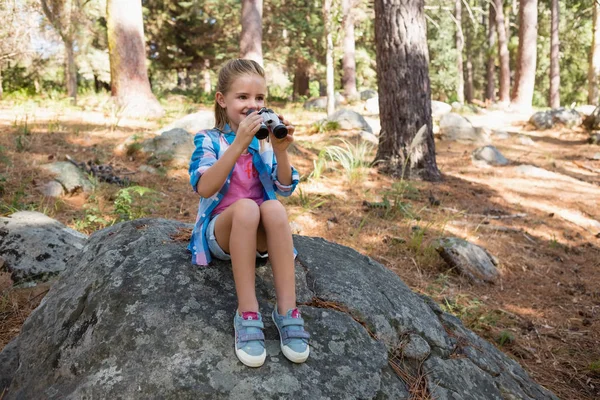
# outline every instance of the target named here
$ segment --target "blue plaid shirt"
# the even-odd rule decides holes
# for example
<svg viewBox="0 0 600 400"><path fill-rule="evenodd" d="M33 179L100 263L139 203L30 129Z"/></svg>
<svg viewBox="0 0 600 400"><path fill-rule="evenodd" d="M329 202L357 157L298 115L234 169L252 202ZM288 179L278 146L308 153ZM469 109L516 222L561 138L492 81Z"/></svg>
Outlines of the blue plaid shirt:
<svg viewBox="0 0 600 400"><path fill-rule="evenodd" d="M189 168L190 182L195 192L201 176L207 170L220 158L235 139L235 134L227 124L223 130L215 128L201 131L194 136L195 149L192 155ZM276 193L285 196L291 195L299 181L299 174L292 166L292 185L283 185L277 179L277 162L271 144L265 140L260 141L254 137L247 150L252 154L253 163L257 171L264 190L264 200L276 200ZM233 168L222 188L210 198L201 198L199 205L197 217L188 249L192 252L192 263L204 266L210 264L211 258L206 237L206 233L212 211L217 206L228 191Z"/></svg>

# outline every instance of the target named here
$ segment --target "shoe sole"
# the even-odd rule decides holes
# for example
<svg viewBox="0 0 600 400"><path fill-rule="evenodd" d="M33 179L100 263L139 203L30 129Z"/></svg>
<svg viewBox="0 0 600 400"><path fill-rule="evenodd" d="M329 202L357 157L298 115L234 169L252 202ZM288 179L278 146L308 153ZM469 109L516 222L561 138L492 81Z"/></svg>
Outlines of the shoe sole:
<svg viewBox="0 0 600 400"><path fill-rule="evenodd" d="M253 356L248 354L242 350L238 349L237 342L234 338L234 343L235 351L236 355L240 362L249 367L259 367L263 365L265 361L266 357L266 350L264 350L262 354L257 356ZM235 316L234 319L234 329L235 337L237 337L237 330L235 324Z"/></svg>
<svg viewBox="0 0 600 400"><path fill-rule="evenodd" d="M280 348L285 357L289 360L295 363L302 363L306 361L309 356L310 351L310 347L307 343L307 347L305 351L301 353L292 350L288 347L286 347L281 339L281 332L278 326L275 322L274 310L272 313L272 318L273 322L277 329L280 337Z"/></svg>

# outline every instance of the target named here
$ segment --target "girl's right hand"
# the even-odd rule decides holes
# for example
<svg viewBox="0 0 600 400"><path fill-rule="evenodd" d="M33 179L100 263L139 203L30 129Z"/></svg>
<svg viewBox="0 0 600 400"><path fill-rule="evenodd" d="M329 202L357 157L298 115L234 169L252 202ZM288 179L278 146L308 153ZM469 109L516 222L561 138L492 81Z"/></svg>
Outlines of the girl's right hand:
<svg viewBox="0 0 600 400"><path fill-rule="evenodd" d="M263 120L262 116L256 111L254 111L240 122L238 129L235 135L234 143L238 142L238 145L242 147L243 150L246 150L255 135L258 131Z"/></svg>

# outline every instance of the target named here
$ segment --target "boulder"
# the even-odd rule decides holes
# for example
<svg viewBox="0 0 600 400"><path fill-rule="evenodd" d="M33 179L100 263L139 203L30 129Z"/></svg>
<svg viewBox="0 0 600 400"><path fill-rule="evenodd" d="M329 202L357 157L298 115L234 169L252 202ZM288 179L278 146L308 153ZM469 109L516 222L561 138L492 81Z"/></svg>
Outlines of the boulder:
<svg viewBox="0 0 600 400"><path fill-rule="evenodd" d="M313 98L308 100L303 104L303 108L307 110L325 110L327 107L327 96L320 96L322 97ZM335 107L339 106L340 104L345 103L345 98L336 92L335 97Z"/></svg>
<svg viewBox="0 0 600 400"><path fill-rule="evenodd" d="M561 106L561 108L537 112L532 115L529 122L533 124L536 128L540 130L550 129L558 123L570 128L582 124L582 119L581 115L576 109L567 109Z"/></svg>
<svg viewBox="0 0 600 400"><path fill-rule="evenodd" d="M18 368L19 360L17 346L17 341L18 340L14 339L6 345L0 354L0 395L7 389L11 382L15 372Z"/></svg>
<svg viewBox="0 0 600 400"><path fill-rule="evenodd" d="M482 162L489 165L498 166L507 165L509 162L501 153L497 148L491 145L487 145L476 149L472 153L472 159L474 163L480 163Z"/></svg>
<svg viewBox="0 0 600 400"><path fill-rule="evenodd" d="M436 249L441 256L451 268L456 268L459 272L467 277L475 283L487 282L488 283L494 283L497 279L499 274L496 268L498 264L497 259L481 247L459 238L441 238Z"/></svg>
<svg viewBox="0 0 600 400"><path fill-rule="evenodd" d="M214 128L215 124L214 111L200 111L189 115L188 115L178 120L173 122L159 131L159 135L174 129L182 129L191 134L194 134L202 130Z"/></svg>
<svg viewBox="0 0 600 400"><path fill-rule="evenodd" d="M579 112L582 116L586 117L592 114L596 108L596 106L592 105L581 105L575 107L575 110Z"/></svg>
<svg viewBox="0 0 600 400"><path fill-rule="evenodd" d="M369 124L368 124L363 116L356 112L348 109L340 109L326 119L330 121L335 121L339 123L340 129L345 130L359 130L368 132L372 134L373 131Z"/></svg>
<svg viewBox="0 0 600 400"><path fill-rule="evenodd" d="M540 111L533 114L530 118L529 122L533 124L536 128L540 130L549 129L553 127L554 125L551 113L547 111Z"/></svg>
<svg viewBox="0 0 600 400"><path fill-rule="evenodd" d="M451 112L452 110L452 106L446 103L439 101L432 100L431 104L432 110L432 118L434 119L438 119L442 117L442 116Z"/></svg>
<svg viewBox="0 0 600 400"><path fill-rule="evenodd" d="M379 101L378 96L369 99L365 101L365 104L364 109L370 114L379 114Z"/></svg>
<svg viewBox="0 0 600 400"><path fill-rule="evenodd" d="M493 139L498 140L505 140L510 139L511 135L507 132L502 130L497 130L493 129L491 132L491 135Z"/></svg>
<svg viewBox="0 0 600 400"><path fill-rule="evenodd" d="M265 321L267 360L263 367L256 369L244 367L234 355L232 318L237 305L230 263L221 262L202 268L192 266L180 231L192 227L175 221L155 219L142 219L119 224L94 233L80 255L59 278L41 304L27 319L16 342L17 353L19 368L14 371L4 400L38 398L78 399L82 398L263 399L410 399L407 386L388 364L388 356L393 353L401 357L401 367L408 376L423 373L434 398L491 399L557 399L554 395L532 381L517 363L464 327L460 321L444 312L429 298L415 294L390 270L351 249L316 238L294 236L294 243L299 253L295 268L298 299L311 339L311 355L305 364L297 365L289 362L280 352L277 332L269 316L275 302L272 276L267 266L258 267L256 277L257 295Z"/></svg>
<svg viewBox="0 0 600 400"><path fill-rule="evenodd" d="M48 217L41 213L28 211L21 211L6 217L0 217L0 256L6 261L2 268L10 272L13 282L18 283L24 280L45 280L62 272L74 256L78 255L87 240L87 236L67 227L55 220Z"/></svg>
<svg viewBox="0 0 600 400"><path fill-rule="evenodd" d="M56 176L54 180L61 184L64 189L64 192L68 194L74 194L80 191L87 193L91 192L93 190L93 186L83 171L78 168L73 164L69 162L54 162L56 163L46 164L41 166L44 170ZM55 191L57 185L53 185Z"/></svg>
<svg viewBox="0 0 600 400"><path fill-rule="evenodd" d="M360 99L364 101L378 96L378 92L375 90L371 89L367 89L360 92Z"/></svg>
<svg viewBox="0 0 600 400"><path fill-rule="evenodd" d="M169 162L172 167L188 167L191 156L195 148L194 144L193 135L184 129L178 128L174 128L150 139L143 142L142 147L142 151L160 159Z"/></svg>
<svg viewBox="0 0 600 400"><path fill-rule="evenodd" d="M460 115L453 113L443 114L440 120L440 136L443 140L464 142L485 143L489 142L489 137L487 133L484 129L478 129L474 127L468 119Z"/></svg>

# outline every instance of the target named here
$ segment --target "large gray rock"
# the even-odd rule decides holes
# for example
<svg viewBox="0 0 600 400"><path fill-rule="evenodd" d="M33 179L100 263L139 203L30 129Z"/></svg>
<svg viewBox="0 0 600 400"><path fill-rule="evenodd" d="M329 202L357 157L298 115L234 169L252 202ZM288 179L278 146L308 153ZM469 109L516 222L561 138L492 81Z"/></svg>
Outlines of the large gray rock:
<svg viewBox="0 0 600 400"><path fill-rule="evenodd" d="M442 257L451 268L455 268L462 274L466 276L472 281L476 283L484 282L493 283L497 280L499 274L496 268L498 264L497 259L485 250L485 249L460 238L444 238L439 241L439 245L436 249Z"/></svg>
<svg viewBox="0 0 600 400"><path fill-rule="evenodd" d="M531 116L530 121L537 129L542 130L553 128L556 124L561 124L567 127L572 127L580 125L582 122L581 114L575 109L567 109L561 106L561 108L544 111L540 111L535 113Z"/></svg>
<svg viewBox="0 0 600 400"><path fill-rule="evenodd" d="M325 110L327 107L327 96L320 96L322 97L313 98L308 100L303 104L303 108L307 110ZM334 97L335 97L334 101L335 107L336 107L345 102L344 97L337 92Z"/></svg>
<svg viewBox="0 0 600 400"><path fill-rule="evenodd" d="M374 97L366 100L365 103L364 109L370 114L379 114L379 101L378 96Z"/></svg>
<svg viewBox="0 0 600 400"><path fill-rule="evenodd" d="M446 103L439 101L432 100L431 102L432 112L432 118L434 119L438 119L440 118L444 115L450 113L452 110L452 106Z"/></svg>
<svg viewBox="0 0 600 400"><path fill-rule="evenodd" d="M364 101L378 96L378 92L375 90L371 89L367 89L360 92L360 99Z"/></svg>
<svg viewBox="0 0 600 400"><path fill-rule="evenodd" d="M0 354L0 394L4 393L5 390L7 390L14 376L14 372L17 370L19 361L17 345L17 341L18 340L14 339L6 345Z"/></svg>
<svg viewBox="0 0 600 400"><path fill-rule="evenodd" d="M340 109L326 119L331 121L335 121L339 123L340 129L345 130L358 130L365 131L370 133L374 132L363 116L356 112L348 109Z"/></svg>
<svg viewBox="0 0 600 400"><path fill-rule="evenodd" d="M188 115L178 120L173 122L159 131L159 135L174 129L182 129L191 134L194 134L202 130L210 129L215 126L215 119L213 111L200 111L189 115Z"/></svg>
<svg viewBox="0 0 600 400"><path fill-rule="evenodd" d="M56 162L54 163L42 165L41 168L56 176L54 180L60 183L63 187L66 194L73 194L79 191L82 191L88 193L93 190L93 186L83 171L78 168L70 162Z"/></svg>
<svg viewBox="0 0 600 400"><path fill-rule="evenodd" d="M551 112L546 111L540 111L533 114L530 118L529 122L534 125L536 129L543 130L552 128L554 125Z"/></svg>
<svg viewBox="0 0 600 400"><path fill-rule="evenodd" d="M26 279L45 280L63 271L74 256L78 255L87 240L87 236L65 226L57 221L37 212L21 211L6 217L0 217L0 255L5 261L4 269L11 273L12 280L16 283Z"/></svg>
<svg viewBox="0 0 600 400"><path fill-rule="evenodd" d="M143 142L142 147L143 152L150 154L159 159L164 161L168 161L171 166L176 167L188 167L191 156L195 148L193 137L187 130L179 128L174 128L150 139Z"/></svg>
<svg viewBox="0 0 600 400"><path fill-rule="evenodd" d="M271 275L266 266L257 270L257 295L265 319L268 357L265 365L258 369L245 368L234 356L232 318L237 302L229 263L216 262L214 266L203 268L191 266L184 242L173 239L180 229L189 226L173 221L144 219L117 225L92 234L80 258L70 266L68 274L62 274L42 303L25 322L17 343L19 365L4 399L49 398L74 399L86 398L167 399L406 399L410 397L405 384L388 365L388 354L406 348L402 363L406 373L417 373L422 361L425 376L433 376L428 388L435 393L465 392L461 399L487 399L500 392L505 399L557 399L553 395L532 381L517 363L468 330L429 299L415 294L393 273L371 259L350 249L315 238L295 236L295 245L299 253L296 265L297 290L301 309L311 336L311 355L305 364L297 365L288 362L280 353L277 333L268 315L275 301ZM460 357L460 365L453 364Z"/></svg>
<svg viewBox="0 0 600 400"><path fill-rule="evenodd" d="M501 153L496 147L489 145L475 149L472 153L472 159L474 163L484 163L489 165L498 166L507 165L508 161Z"/></svg>
<svg viewBox="0 0 600 400"><path fill-rule="evenodd" d="M485 143L489 142L489 133L484 129L478 129L474 127L468 119L458 114L453 113L443 114L440 120L440 128L439 135L443 140L464 142L471 143Z"/></svg>

